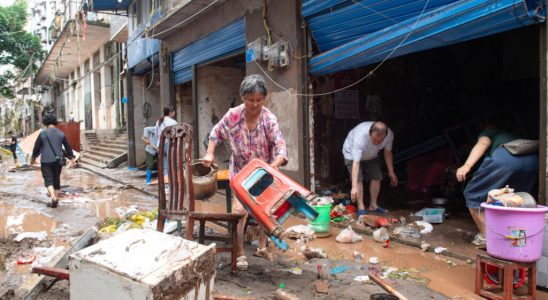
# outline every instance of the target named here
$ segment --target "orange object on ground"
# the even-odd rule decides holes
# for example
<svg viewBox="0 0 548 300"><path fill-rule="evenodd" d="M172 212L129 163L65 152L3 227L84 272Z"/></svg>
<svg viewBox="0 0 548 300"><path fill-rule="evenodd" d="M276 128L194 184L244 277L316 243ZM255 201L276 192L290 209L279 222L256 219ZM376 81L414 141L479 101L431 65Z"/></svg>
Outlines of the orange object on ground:
<svg viewBox="0 0 548 300"><path fill-rule="evenodd" d="M280 226L290 214L296 211L303 212L310 220L315 220L318 214L313 207L307 203L318 196L297 183L287 176L261 160L257 159L253 159L237 174L232 179L230 184L236 195L243 205L249 212L263 227L268 236L275 242L278 247L284 251L288 248L287 244L282 240L284 229Z"/></svg>
<svg viewBox="0 0 548 300"><path fill-rule="evenodd" d="M217 180L229 180L229 170L227 169L223 169L225 170L218 170L217 173Z"/></svg>

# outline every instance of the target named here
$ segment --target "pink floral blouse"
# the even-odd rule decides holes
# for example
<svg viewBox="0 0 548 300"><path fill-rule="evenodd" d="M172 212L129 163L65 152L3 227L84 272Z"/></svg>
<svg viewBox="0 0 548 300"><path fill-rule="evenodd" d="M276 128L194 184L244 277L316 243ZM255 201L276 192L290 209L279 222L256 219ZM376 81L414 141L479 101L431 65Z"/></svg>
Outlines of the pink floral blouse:
<svg viewBox="0 0 548 300"><path fill-rule="evenodd" d="M228 141L232 152L229 165L230 179L241 170L250 161L254 158L259 158L271 164L277 157L282 157L287 160L287 148L286 143L279 128L276 116L267 108L263 107L256 127L250 131L247 130L245 120L245 106L242 104L234 108L231 108L213 128L209 138L218 145L224 141Z"/></svg>

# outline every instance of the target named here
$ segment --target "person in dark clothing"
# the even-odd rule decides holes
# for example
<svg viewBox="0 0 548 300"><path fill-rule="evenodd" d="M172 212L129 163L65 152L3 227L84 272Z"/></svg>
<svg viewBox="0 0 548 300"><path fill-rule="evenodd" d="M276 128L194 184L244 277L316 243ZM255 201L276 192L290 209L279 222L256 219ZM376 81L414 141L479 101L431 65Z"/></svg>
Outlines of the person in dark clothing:
<svg viewBox="0 0 548 300"><path fill-rule="evenodd" d="M60 189L60 177L65 156L70 159L68 167L70 167L76 164L72 149L68 141L63 132L55 127L57 123L57 119L55 115L49 114L44 116L43 123L46 128L42 130L35 143L32 155L31 164L35 164L36 158L40 155L41 170L45 185L52 200L51 207L57 207L58 201L58 193Z"/></svg>
<svg viewBox="0 0 548 300"><path fill-rule="evenodd" d="M17 148L17 136L13 131L9 131L8 133L11 137L10 148L11 153L12 152L15 163L17 160L16 150Z"/></svg>

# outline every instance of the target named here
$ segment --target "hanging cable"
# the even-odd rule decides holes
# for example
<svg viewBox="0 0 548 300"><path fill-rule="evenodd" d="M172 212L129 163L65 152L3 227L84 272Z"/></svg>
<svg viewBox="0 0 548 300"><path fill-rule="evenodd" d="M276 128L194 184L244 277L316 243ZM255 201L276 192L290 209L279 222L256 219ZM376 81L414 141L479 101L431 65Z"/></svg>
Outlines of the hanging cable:
<svg viewBox="0 0 548 300"><path fill-rule="evenodd" d="M373 75L373 73L377 71L401 46L409 37L414 31L416 26L421 19L430 1L431 0L426 0L425 4L418 17L409 31L406 35L395 48L390 51L386 57L369 72L365 76L354 82L342 88L337 89L329 92L320 93L316 94L308 94L292 93L291 91L280 84L273 79L271 77L262 67L257 61L253 61L263 73L273 84L292 95L296 96L309 97L321 96L333 94L349 88L354 86Z"/></svg>

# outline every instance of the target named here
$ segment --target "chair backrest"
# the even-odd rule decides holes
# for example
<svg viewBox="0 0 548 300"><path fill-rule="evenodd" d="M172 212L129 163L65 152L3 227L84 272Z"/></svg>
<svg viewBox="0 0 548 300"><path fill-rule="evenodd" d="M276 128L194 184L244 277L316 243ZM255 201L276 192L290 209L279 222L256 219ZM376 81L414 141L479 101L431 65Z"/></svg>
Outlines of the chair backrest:
<svg viewBox="0 0 548 300"><path fill-rule="evenodd" d="M166 127L162 132L160 138L158 156L158 181L159 205L158 207L159 213L185 213L190 211L194 211L194 195L192 181L192 171L191 166L193 127L189 124L184 123ZM167 174L169 177L169 198L166 198L164 171L164 160L167 159ZM188 211L184 207L185 197L188 201Z"/></svg>

